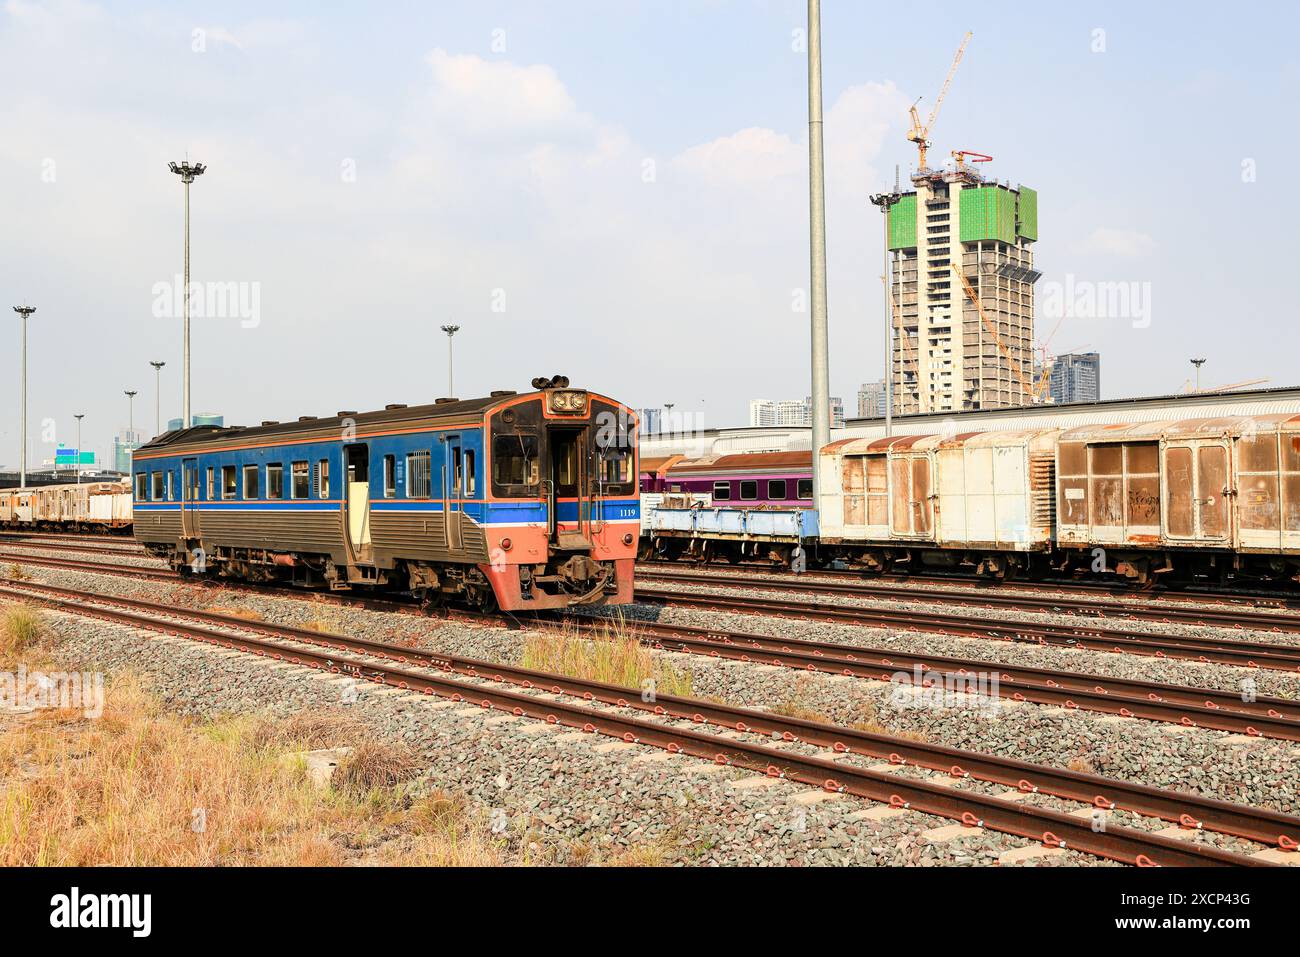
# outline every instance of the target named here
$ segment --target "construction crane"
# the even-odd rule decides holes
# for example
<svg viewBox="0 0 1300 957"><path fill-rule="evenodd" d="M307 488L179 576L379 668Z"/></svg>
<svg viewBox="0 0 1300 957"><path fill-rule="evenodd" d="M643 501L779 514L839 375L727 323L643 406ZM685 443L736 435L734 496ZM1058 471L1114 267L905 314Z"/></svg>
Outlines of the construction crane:
<svg viewBox="0 0 1300 957"><path fill-rule="evenodd" d="M1250 386L1261 385L1270 381L1268 377L1252 379L1212 388L1197 390L1190 379L1185 381L1182 392L1187 393L1207 394L1232 391Z"/></svg>
<svg viewBox="0 0 1300 957"><path fill-rule="evenodd" d="M972 163L984 163L991 162L993 157L990 155L964 150L953 150L951 155L955 163L956 169L960 172L965 172L967 159Z"/></svg>
<svg viewBox="0 0 1300 957"><path fill-rule="evenodd" d="M965 49L974 33L968 31L961 42L944 83L935 101L934 105L924 126L921 125L916 104L920 102L920 97L911 105L910 112L911 126L906 138L917 145L919 154L918 172L925 171L927 167L927 152L931 145L930 135Z"/></svg>
<svg viewBox="0 0 1300 957"><path fill-rule="evenodd" d="M1012 355L1001 338L996 326L987 316L972 286L958 265L954 263L950 268L960 281L968 297L975 306L983 324L988 331L1007 362L1008 366L1019 382L1023 393L1033 401L1037 394L1033 384L1026 379L1021 362Z"/></svg>

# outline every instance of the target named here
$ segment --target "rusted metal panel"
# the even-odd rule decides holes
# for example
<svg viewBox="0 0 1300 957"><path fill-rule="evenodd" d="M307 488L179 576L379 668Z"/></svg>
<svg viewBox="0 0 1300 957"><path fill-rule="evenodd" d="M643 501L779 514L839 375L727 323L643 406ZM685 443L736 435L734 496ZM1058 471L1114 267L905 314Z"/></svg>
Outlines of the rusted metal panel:
<svg viewBox="0 0 1300 957"><path fill-rule="evenodd" d="M1164 498L1166 502L1165 529L1168 535L1179 538L1191 538L1194 534L1194 501L1195 497L1192 452L1190 448L1181 446L1166 449L1164 460Z"/></svg>

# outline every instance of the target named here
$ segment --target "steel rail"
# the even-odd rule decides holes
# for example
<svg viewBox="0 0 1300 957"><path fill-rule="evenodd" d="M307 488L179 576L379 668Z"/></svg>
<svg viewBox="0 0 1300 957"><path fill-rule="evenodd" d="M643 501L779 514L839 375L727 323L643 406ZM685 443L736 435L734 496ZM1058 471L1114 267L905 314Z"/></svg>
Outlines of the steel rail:
<svg viewBox="0 0 1300 957"><path fill-rule="evenodd" d="M1293 847L1300 838L1300 819L1275 812L1101 777L811 721L669 695L658 695L649 704L624 687L365 639L335 635L215 613L40 585L0 588L0 592L29 597L82 614L90 614L175 634L178 626L133 612L87 607L86 600L171 617L187 617L228 628L271 634L303 644L462 674L469 677L572 696L703 724L711 723L732 731L759 733L826 747L840 753L881 758L896 766L911 765L945 772L957 779L970 778L1008 785L1023 793L1048 793L1106 810L1119 809L1178 822L1186 828L1211 830L1274 846ZM254 653L263 654L269 646L275 658L299 664L294 655L303 653L279 643L255 641ZM236 647L241 639L187 626L181 632L228 647ZM329 657L329 669L385 682L384 669L373 673ZM813 759L821 770L862 772L880 784L878 773ZM461 685L464 700L473 701L481 687ZM790 757L786 752L762 747L761 753L781 758ZM732 741L706 736L712 745L731 745ZM782 776L779 765L768 765L760 770ZM418 676L395 668L386 670L409 678ZM966 814L945 814L940 815L964 819Z"/></svg>
<svg viewBox="0 0 1300 957"><path fill-rule="evenodd" d="M908 610L890 611L867 607L830 605L823 603L637 588L634 593L635 601L812 620L820 620L870 626L901 627L912 631L1081 648L1097 651L1139 653L1159 657L1300 672L1300 647L1230 639L1190 638L1131 632L1103 626L1063 626L1012 622L1000 623L982 617Z"/></svg>
<svg viewBox="0 0 1300 957"><path fill-rule="evenodd" d="M1075 601L1023 595L921 590L900 585L859 580L851 583L829 581L803 576L710 575L677 571L638 569L637 577L647 581L760 589L781 592L842 595L859 598L880 598L968 607L1076 615L1087 618L1124 618L1132 620L1190 624L1248 630L1300 633L1300 616L1242 609L1236 610L1185 608L1154 608L1130 602L1080 599Z"/></svg>

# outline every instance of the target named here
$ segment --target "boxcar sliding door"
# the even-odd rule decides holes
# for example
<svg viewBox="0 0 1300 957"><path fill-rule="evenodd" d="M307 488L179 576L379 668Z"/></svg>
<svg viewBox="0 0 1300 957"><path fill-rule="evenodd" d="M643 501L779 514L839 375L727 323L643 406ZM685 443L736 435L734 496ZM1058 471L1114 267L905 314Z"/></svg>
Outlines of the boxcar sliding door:
<svg viewBox="0 0 1300 957"><path fill-rule="evenodd" d="M1231 514L1229 505L1230 483L1227 445L1220 442L1179 441L1169 443L1164 450L1164 462L1166 493L1164 497L1164 519L1166 536L1171 539L1209 545L1228 543L1231 532Z"/></svg>

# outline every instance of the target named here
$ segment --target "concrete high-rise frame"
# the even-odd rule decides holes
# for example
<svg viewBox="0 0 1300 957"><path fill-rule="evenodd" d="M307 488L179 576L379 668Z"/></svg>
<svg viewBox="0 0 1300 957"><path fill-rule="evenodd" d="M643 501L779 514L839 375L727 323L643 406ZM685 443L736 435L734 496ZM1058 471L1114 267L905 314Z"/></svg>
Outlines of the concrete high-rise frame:
<svg viewBox="0 0 1300 957"><path fill-rule="evenodd" d="M926 170L913 177L914 188L889 210L889 247L895 335L892 362L895 410L902 413L987 409L1032 404L1034 285L1041 276L1034 268L1032 245L1037 239L1037 192L988 181L966 167L938 171ZM1005 354L952 270L957 265L975 290L989 323L996 326Z"/></svg>

